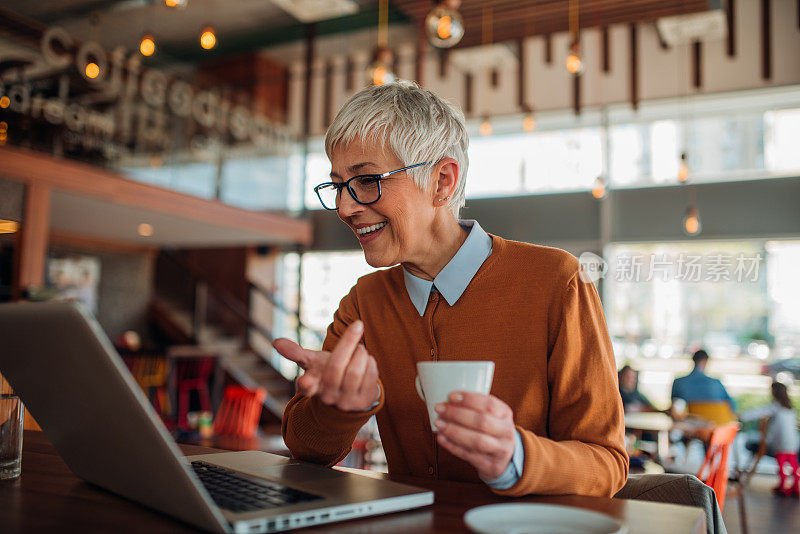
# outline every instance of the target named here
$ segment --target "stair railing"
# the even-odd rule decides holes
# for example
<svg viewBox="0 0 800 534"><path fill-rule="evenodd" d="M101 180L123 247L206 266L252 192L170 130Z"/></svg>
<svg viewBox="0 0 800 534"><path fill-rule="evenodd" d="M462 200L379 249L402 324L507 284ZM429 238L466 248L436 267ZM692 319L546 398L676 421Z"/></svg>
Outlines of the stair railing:
<svg viewBox="0 0 800 534"><path fill-rule="evenodd" d="M244 345L257 353L259 357L277 371L281 372L271 360L269 354L262 354L254 349L248 341L248 334L252 331L263 337L271 344L275 338L271 330L263 325L254 322L248 305L244 303L227 289L214 282L202 268L194 262L181 256L173 250L163 250L163 255L188 274L194 286L192 312L192 338L198 343L199 332L205 327L209 296L211 296L229 310L246 329ZM276 309L291 316L296 320L300 330L310 332L321 341L325 338L322 333L304 324L300 319L298 312L291 310L284 304L271 292L259 285L248 280L248 287L262 295Z"/></svg>

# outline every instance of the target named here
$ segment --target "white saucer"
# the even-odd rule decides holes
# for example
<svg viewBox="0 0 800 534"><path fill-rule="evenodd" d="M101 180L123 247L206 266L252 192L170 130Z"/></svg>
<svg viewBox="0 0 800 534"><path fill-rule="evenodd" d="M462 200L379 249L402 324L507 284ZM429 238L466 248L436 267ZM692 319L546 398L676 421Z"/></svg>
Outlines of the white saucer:
<svg viewBox="0 0 800 534"><path fill-rule="evenodd" d="M508 503L482 506L469 510L464 516L464 521L471 530L479 534L551 534L576 533L599 534L625 534L628 530L622 522L608 515L567 506L532 503Z"/></svg>

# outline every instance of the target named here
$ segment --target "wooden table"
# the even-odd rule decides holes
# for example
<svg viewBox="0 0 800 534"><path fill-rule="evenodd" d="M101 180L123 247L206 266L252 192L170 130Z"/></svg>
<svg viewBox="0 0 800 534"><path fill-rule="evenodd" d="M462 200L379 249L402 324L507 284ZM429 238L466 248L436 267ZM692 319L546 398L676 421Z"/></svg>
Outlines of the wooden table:
<svg viewBox="0 0 800 534"><path fill-rule="evenodd" d="M150 534L192 532L191 527L83 482L71 473L42 432L26 431L24 437L22 476L16 480L0 482L0 532L5 534L54 531L113 532L117 534L146 532ZM416 534L468 532L463 522L464 512L478 505L510 501L496 496L483 485L404 477L392 477L392 479L432 489L435 493L435 504L426 508L299 530L330 533L377 532L383 534ZM531 497L516 500L520 502L539 502L572 506L606 513L625 521L631 534L706 533L705 515L700 508L616 499L572 496L555 497ZM180 445L186 455L217 452L211 449L193 446Z"/></svg>
<svg viewBox="0 0 800 534"><path fill-rule="evenodd" d="M657 454L659 461L663 461L669 456L669 432L672 428L674 423L671 417L663 413L657 412L634 412L625 414L625 425L626 429L638 431L647 431L657 433Z"/></svg>

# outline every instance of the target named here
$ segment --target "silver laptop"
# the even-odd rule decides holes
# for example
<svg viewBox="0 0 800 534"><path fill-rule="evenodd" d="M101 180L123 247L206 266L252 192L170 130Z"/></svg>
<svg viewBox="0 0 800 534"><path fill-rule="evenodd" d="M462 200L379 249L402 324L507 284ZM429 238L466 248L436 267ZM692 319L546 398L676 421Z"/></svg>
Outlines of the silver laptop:
<svg viewBox="0 0 800 534"><path fill-rule="evenodd" d="M211 532L272 532L420 507L434 503L432 491L347 473L258 451L232 452L184 457L96 321L81 306L68 303L0 303L0 372L6 377L74 474L95 485Z"/></svg>

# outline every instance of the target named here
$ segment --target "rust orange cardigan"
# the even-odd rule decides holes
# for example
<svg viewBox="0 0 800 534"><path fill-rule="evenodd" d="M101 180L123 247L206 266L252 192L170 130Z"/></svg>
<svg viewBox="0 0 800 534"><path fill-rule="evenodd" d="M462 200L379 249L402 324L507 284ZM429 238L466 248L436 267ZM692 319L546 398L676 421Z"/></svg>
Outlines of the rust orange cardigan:
<svg viewBox="0 0 800 534"><path fill-rule="evenodd" d="M382 392L378 406L369 412L343 412L312 397L295 396L286 407L282 426L285 443L296 458L332 466L346 456L360 427L375 414L390 472L458 481L481 482L474 468L438 446L430 429L427 412L414 387L415 365L419 361L494 360L495 372L491 393L510 405L524 444L524 468L519 481L508 490L494 490L500 495L565 494L612 496L625 484L629 462L624 447L623 411L617 384L616 366L599 298L593 283L580 280L578 259L559 249L516 242L492 236L493 250L456 303L452 307L435 292L430 298L424 316L420 317L406 291L400 265L364 276L341 301L322 348L331 351L348 324L360 318L365 324L363 344L377 360Z"/></svg>

